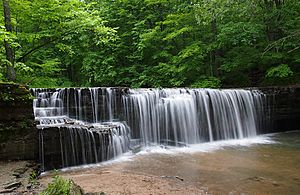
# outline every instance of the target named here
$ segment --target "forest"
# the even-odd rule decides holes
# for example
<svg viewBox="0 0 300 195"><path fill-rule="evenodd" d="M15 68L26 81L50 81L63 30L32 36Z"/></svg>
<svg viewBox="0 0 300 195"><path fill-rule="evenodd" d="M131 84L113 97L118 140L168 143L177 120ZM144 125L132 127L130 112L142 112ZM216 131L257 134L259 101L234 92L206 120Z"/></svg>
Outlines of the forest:
<svg viewBox="0 0 300 195"><path fill-rule="evenodd" d="M294 85L300 83L300 0L141 0L2 0L1 6L0 33L0 39L2 43L0 49L0 81L21 83L34 87L107 86L150 87L188 87L197 88L208 87L212 88L283 85Z"/></svg>

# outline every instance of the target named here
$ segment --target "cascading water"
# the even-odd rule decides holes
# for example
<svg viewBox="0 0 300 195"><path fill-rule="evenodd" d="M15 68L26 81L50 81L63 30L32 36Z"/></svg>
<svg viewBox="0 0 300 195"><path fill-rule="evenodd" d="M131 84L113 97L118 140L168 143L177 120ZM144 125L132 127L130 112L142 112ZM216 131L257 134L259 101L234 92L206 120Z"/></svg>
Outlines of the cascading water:
<svg viewBox="0 0 300 195"><path fill-rule="evenodd" d="M40 160L44 170L54 168L67 167L77 165L95 163L108 160L120 155L129 150L130 136L130 130L126 123L118 122L112 122L114 119L114 107L110 104L117 102L112 95L113 89L107 88L101 88L79 89L72 88L68 89L57 89L53 90L43 89L31 89L36 98L33 103L35 118L37 122L37 126L40 130L39 136L40 144Z"/></svg>
<svg viewBox="0 0 300 195"><path fill-rule="evenodd" d="M41 162L60 160L58 164L47 166L58 168L82 164L95 163L113 158L127 151L135 143L144 146L154 145L158 144L180 146L218 140L237 139L253 136L257 134L262 126L261 114L263 114L264 94L256 90L226 90L204 89L142 89L114 88L97 88L82 88L46 89L31 89L36 98L34 102L34 113L40 129L41 158ZM57 149L51 149L47 143L55 145ZM51 150L50 155L45 154L46 150ZM55 156L54 152L60 154ZM58 132L54 136L53 132Z"/></svg>
<svg viewBox="0 0 300 195"><path fill-rule="evenodd" d="M135 90L130 90L129 95L123 96L123 100L125 108L126 117L129 125L139 131L134 134L135 138L140 138L142 143L146 145L150 143L172 143L176 145L199 143L205 141L209 141L229 139L236 139L254 136L258 133L259 126L258 121L263 99L263 94L258 91L238 90L224 90L202 89L139 89Z"/></svg>

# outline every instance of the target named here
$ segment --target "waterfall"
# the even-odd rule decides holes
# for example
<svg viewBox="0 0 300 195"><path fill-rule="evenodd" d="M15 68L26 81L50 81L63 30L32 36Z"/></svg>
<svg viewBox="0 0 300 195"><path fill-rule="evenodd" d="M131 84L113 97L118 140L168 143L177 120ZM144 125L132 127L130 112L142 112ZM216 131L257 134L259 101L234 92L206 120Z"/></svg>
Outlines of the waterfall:
<svg viewBox="0 0 300 195"><path fill-rule="evenodd" d="M193 89L137 89L135 90L130 90L128 95L123 97L127 122L134 128L139 131L136 135L136 138L140 138L142 143L146 145L153 143L159 144L164 143L172 143L176 145L200 143L204 141L208 141L232 139L237 139L254 136L258 133L259 128L258 124L259 118L258 113L263 100L263 94L258 91L238 90Z"/></svg>
<svg viewBox="0 0 300 195"><path fill-rule="evenodd" d="M49 160L52 164L45 165L47 169L101 162L118 156L127 151L135 144L143 146L158 145L186 146L203 142L231 139L239 139L257 135L262 127L262 118L265 95L257 90L229 89L220 90L214 89L139 89L94 87L96 88L72 88L50 89L31 89L35 97L34 104L34 111L37 127L41 130L39 135L41 152L41 162L47 163Z"/></svg>
<svg viewBox="0 0 300 195"><path fill-rule="evenodd" d="M73 88L65 89L31 89L34 96L33 106L35 118L39 130L40 160L42 166L42 170L57 168L67 167L84 164L96 163L108 160L116 157L128 151L130 143L130 129L125 122L119 121L114 121L115 107L116 101L113 95L113 89L107 88L91 88L87 89Z"/></svg>

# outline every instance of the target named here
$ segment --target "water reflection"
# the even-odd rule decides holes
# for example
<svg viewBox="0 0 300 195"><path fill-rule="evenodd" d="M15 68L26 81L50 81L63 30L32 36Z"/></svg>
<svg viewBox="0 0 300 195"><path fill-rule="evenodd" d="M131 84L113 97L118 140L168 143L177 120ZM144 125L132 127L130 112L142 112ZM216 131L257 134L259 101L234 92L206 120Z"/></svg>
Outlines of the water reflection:
<svg viewBox="0 0 300 195"><path fill-rule="evenodd" d="M230 146L224 147L220 150L209 152L183 153L171 154L155 153L147 155L143 155L136 157L131 163L126 162L118 164L117 167L124 170L142 174L146 174L158 176L176 176L193 185L200 188L204 186L208 188L208 191L214 194L300 194L300 131L277 134L272 135L272 139L277 143L269 144L264 144L254 145L250 147L242 146Z"/></svg>

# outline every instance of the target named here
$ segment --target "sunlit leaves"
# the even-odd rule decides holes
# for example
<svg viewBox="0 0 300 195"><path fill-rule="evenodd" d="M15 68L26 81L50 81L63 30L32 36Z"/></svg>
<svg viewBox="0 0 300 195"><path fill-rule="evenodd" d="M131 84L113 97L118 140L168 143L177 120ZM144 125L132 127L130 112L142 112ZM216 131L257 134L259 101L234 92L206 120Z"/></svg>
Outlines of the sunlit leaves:
<svg viewBox="0 0 300 195"><path fill-rule="evenodd" d="M300 52L300 4L298 0L281 1L239 0L200 0L190 1L168 0L51 0L11 0L12 9L13 33L6 32L4 27L0 28L0 41L8 41L16 51L17 66L19 81L33 80L32 85L46 85L48 78L51 85L81 85L114 86L119 85L137 87L177 87L182 86L205 87L218 87L222 85L241 86L264 84L264 80L280 82L284 79L294 78L299 74ZM5 53L3 45L0 49L0 61L5 64ZM4 24L3 18L0 26Z"/></svg>
<svg viewBox="0 0 300 195"><path fill-rule="evenodd" d="M8 33L0 29L0 40L9 42L16 50L16 57L17 63L16 67L18 71L18 81L22 83L22 74L27 74L24 80L30 80L43 74L48 76L61 74L70 66L77 66L71 70L79 70L84 64L83 58L79 58L74 61L74 57L85 55L89 56L88 51L100 50L106 47L113 42L117 40L116 31L115 29L105 26L106 22L101 16L101 13L93 8L94 3L88 4L83 1L75 0L49 0L45 1L39 0L14 0L11 4L13 26L14 32Z"/></svg>
<svg viewBox="0 0 300 195"><path fill-rule="evenodd" d="M285 78L289 77L293 75L293 72L287 64L281 64L281 65L268 69L266 76L266 77L271 78Z"/></svg>
<svg viewBox="0 0 300 195"><path fill-rule="evenodd" d="M249 22L228 22L221 27L217 36L217 40L219 44L219 47L225 46L243 46L241 45L247 46L256 44L261 38L262 38L264 30L263 26L255 23Z"/></svg>
<svg viewBox="0 0 300 195"><path fill-rule="evenodd" d="M220 88L221 86L221 82L219 78L213 77L209 77L201 76L201 77L189 87L194 88Z"/></svg>

